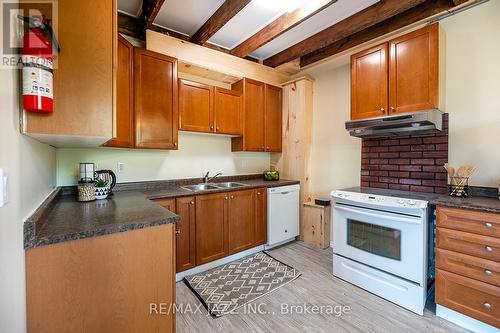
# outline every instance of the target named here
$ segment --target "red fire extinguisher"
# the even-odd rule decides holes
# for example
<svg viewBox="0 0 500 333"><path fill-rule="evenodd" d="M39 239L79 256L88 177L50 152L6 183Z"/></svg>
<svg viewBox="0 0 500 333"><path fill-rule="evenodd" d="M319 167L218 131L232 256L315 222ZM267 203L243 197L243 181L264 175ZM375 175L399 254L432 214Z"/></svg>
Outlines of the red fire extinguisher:
<svg viewBox="0 0 500 333"><path fill-rule="evenodd" d="M59 47L55 38L53 31L49 25L49 20L44 16L35 16L29 17L17 16L29 25L29 31L23 36L23 46L21 54L22 60L22 72L23 106L25 110L34 112L47 113L53 112L53 64L52 45L54 44L59 52Z"/></svg>

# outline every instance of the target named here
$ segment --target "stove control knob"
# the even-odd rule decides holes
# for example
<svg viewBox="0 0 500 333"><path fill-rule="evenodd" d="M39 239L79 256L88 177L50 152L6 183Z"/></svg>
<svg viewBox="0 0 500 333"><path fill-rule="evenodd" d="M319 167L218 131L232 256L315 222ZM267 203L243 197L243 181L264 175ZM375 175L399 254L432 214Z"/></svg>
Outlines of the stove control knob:
<svg viewBox="0 0 500 333"><path fill-rule="evenodd" d="M397 202L401 205L402 205L406 202L405 201L401 199Z"/></svg>
<svg viewBox="0 0 500 333"><path fill-rule="evenodd" d="M410 200L409 203L409 205L414 206L416 205L416 202L414 200Z"/></svg>

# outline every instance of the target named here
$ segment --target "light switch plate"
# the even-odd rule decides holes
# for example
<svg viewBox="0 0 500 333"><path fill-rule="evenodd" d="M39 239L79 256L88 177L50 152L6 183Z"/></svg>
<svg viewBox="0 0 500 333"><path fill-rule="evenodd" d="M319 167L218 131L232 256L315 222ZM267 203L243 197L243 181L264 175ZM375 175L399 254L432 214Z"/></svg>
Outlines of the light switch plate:
<svg viewBox="0 0 500 333"><path fill-rule="evenodd" d="M0 168L0 207L3 207L8 201L8 194L7 196L8 188L8 178L6 173L4 169Z"/></svg>

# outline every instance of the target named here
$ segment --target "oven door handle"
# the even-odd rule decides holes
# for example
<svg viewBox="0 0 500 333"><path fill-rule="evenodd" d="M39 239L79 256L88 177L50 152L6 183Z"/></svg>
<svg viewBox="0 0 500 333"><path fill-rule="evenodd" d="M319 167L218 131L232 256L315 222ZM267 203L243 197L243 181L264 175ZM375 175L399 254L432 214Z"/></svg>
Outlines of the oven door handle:
<svg viewBox="0 0 500 333"><path fill-rule="evenodd" d="M336 204L333 209L335 209L351 213L359 214L376 218L382 218L399 222L417 224L421 224L421 219L417 218L413 218L402 215L395 216L387 214L381 213L378 214L369 212L363 209L363 211L354 209Z"/></svg>

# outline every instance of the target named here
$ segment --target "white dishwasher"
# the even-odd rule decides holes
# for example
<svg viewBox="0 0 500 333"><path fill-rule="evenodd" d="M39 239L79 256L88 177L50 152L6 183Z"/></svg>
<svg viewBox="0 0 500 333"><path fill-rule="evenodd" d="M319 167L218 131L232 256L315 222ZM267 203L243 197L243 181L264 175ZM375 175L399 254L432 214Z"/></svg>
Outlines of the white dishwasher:
<svg viewBox="0 0 500 333"><path fill-rule="evenodd" d="M267 193L267 243L266 248L278 246L293 240L299 235L300 199L299 201L300 191L300 184L287 186L268 188Z"/></svg>

